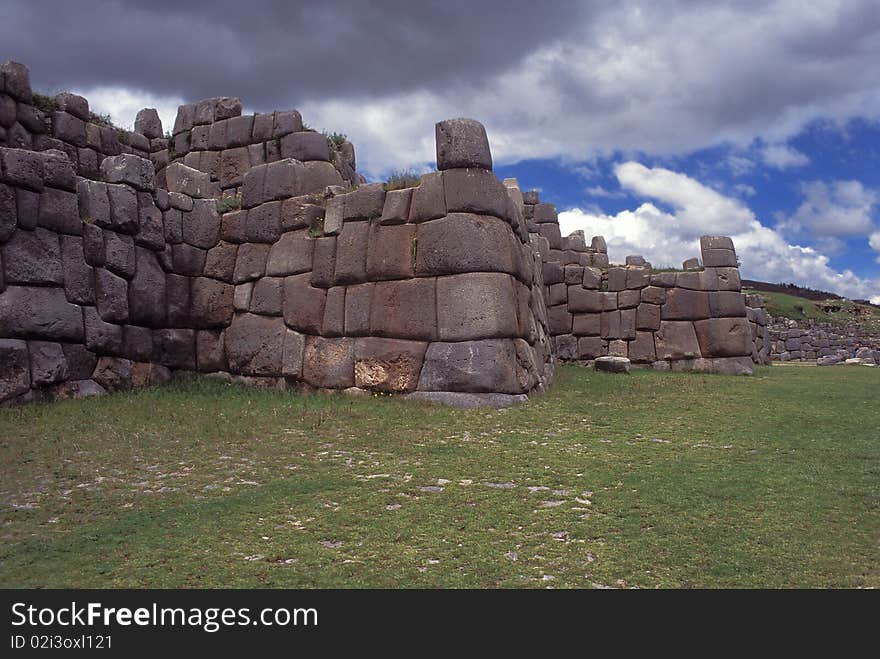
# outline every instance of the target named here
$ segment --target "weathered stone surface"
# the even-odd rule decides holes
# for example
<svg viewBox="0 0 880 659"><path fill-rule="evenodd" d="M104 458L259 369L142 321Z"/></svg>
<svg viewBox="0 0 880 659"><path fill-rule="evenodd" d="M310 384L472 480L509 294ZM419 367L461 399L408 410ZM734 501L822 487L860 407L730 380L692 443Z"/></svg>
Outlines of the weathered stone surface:
<svg viewBox="0 0 880 659"><path fill-rule="evenodd" d="M138 362L146 362L152 360L154 353L152 339L152 332L149 328L132 325L126 325L123 329L123 345L121 355L126 358Z"/></svg>
<svg viewBox="0 0 880 659"><path fill-rule="evenodd" d="M5 183L39 192L43 189L44 173L44 162L40 154L28 150L4 148L0 150L0 176Z"/></svg>
<svg viewBox="0 0 880 659"><path fill-rule="evenodd" d="M0 183L0 243L4 242L10 238L16 230L18 222L17 217L17 209L15 189Z"/></svg>
<svg viewBox="0 0 880 659"><path fill-rule="evenodd" d="M708 292L709 302L710 317L744 317L746 314L746 309L744 297L741 293L733 291L724 291L720 292Z"/></svg>
<svg viewBox="0 0 880 659"><path fill-rule="evenodd" d="M83 316L85 336L85 344L88 349L95 353L109 355L121 355L124 347L123 326L103 321L94 307L84 307Z"/></svg>
<svg viewBox="0 0 880 659"><path fill-rule="evenodd" d="M370 337L355 340L355 361L354 366L355 386L362 388L393 393L402 393L415 390L418 385L422 364L428 344L423 342Z"/></svg>
<svg viewBox="0 0 880 659"><path fill-rule="evenodd" d="M508 210L510 201L505 188L491 171L484 169L469 168L471 169L448 169L442 173L447 212L478 213L506 219L509 214ZM558 242L561 243L561 235Z"/></svg>
<svg viewBox="0 0 880 659"><path fill-rule="evenodd" d="M692 271L700 269L701 265L699 259L694 257L684 260L682 264L682 269L686 271Z"/></svg>
<svg viewBox="0 0 880 659"><path fill-rule="evenodd" d="M28 345L32 386L43 386L62 381L67 378L67 366L65 356L61 344L53 342L37 341L30 341Z"/></svg>
<svg viewBox="0 0 880 659"><path fill-rule="evenodd" d="M557 210L555 204L549 203L540 203L535 205L533 215L534 222L539 224L548 223L556 223L558 220Z"/></svg>
<svg viewBox="0 0 880 659"><path fill-rule="evenodd" d="M331 163L322 161L309 161L303 163L304 169L302 182L300 190L302 194L323 193L327 187L343 185L343 179L337 170Z"/></svg>
<svg viewBox="0 0 880 659"><path fill-rule="evenodd" d="M264 182L263 193L263 200L266 201L292 198L303 193L303 178L305 174L305 168L302 162L290 158L286 158L267 165Z"/></svg>
<svg viewBox="0 0 880 659"><path fill-rule="evenodd" d="M554 223L537 224L538 231L548 242L551 249L557 250L561 249L561 235L559 225Z"/></svg>
<svg viewBox="0 0 880 659"><path fill-rule="evenodd" d="M588 290L578 285L569 286L567 291L568 307L569 311L576 313L594 313L602 310L602 298L599 292L594 290Z"/></svg>
<svg viewBox="0 0 880 659"><path fill-rule="evenodd" d="M641 290L641 301L644 302L656 305L661 305L665 303L667 292L665 288L651 285Z"/></svg>
<svg viewBox="0 0 880 659"><path fill-rule="evenodd" d="M549 330L552 335L567 334L572 332L572 314L568 309L566 304L549 307L547 313L547 319Z"/></svg>
<svg viewBox="0 0 880 659"><path fill-rule="evenodd" d="M367 220L380 217L383 211L386 195L383 184L379 183L360 185L355 191L339 196L343 201L343 221L349 221Z"/></svg>
<svg viewBox="0 0 880 659"><path fill-rule="evenodd" d="M82 226L83 222L80 218L76 193L52 188L45 188L40 196L39 211L37 222L42 227L60 233L75 235L81 235L83 230Z"/></svg>
<svg viewBox="0 0 880 659"><path fill-rule="evenodd" d="M440 171L456 168L482 168L488 170L492 170L492 159L485 128L476 120L460 118L446 120L436 124L436 141L437 167Z"/></svg>
<svg viewBox="0 0 880 659"><path fill-rule="evenodd" d="M327 138L321 133L306 131L289 133L281 138L281 158L292 158L303 162L308 161L329 161L329 148Z"/></svg>
<svg viewBox="0 0 880 659"><path fill-rule="evenodd" d="M352 284L366 281L366 259L368 243L369 223L363 222L346 222L337 238L336 247L336 258L334 284Z"/></svg>
<svg viewBox="0 0 880 659"><path fill-rule="evenodd" d="M572 333L576 336L598 336L600 333L600 313L587 313L585 314L577 314L573 316Z"/></svg>
<svg viewBox="0 0 880 659"><path fill-rule="evenodd" d="M142 134L149 139L163 138L163 129L161 120L156 109L152 108L144 108L138 112L135 120L134 127L135 131Z"/></svg>
<svg viewBox="0 0 880 659"><path fill-rule="evenodd" d="M161 327L165 321L166 295L166 277L155 254L146 248L136 247L136 269L135 274L129 285L128 296L129 319L135 324L151 327Z"/></svg>
<svg viewBox="0 0 880 659"><path fill-rule="evenodd" d="M25 65L15 61L9 60L0 65L0 77L3 81L5 92L17 100L27 103L32 103L32 93L30 85L29 70Z"/></svg>
<svg viewBox="0 0 880 659"><path fill-rule="evenodd" d="M162 329L154 332L153 342L156 359L160 364L170 368L186 370L195 370L196 366L195 347L195 331L187 329Z"/></svg>
<svg viewBox="0 0 880 659"><path fill-rule="evenodd" d="M568 298L568 289L564 283L549 285L549 294L547 297L547 304L551 306L567 304ZM577 309L571 309L570 307L569 311L577 311ZM575 297L577 297L577 293L575 291Z"/></svg>
<svg viewBox="0 0 880 659"><path fill-rule="evenodd" d="M507 223L496 218L464 213L452 213L445 217L418 225L416 248L415 272L417 276L440 275L473 272L503 272L514 274L516 270L511 238L511 229Z"/></svg>
<svg viewBox="0 0 880 659"><path fill-rule="evenodd" d="M637 289L626 289L618 293L618 306L622 309L626 309L635 308L640 303L640 291Z"/></svg>
<svg viewBox="0 0 880 659"><path fill-rule="evenodd" d="M578 357L581 359L592 359L607 354L607 342L598 336L586 336L578 339Z"/></svg>
<svg viewBox="0 0 880 659"><path fill-rule="evenodd" d="M282 361L282 375L286 377L299 379L302 378L304 350L305 350L306 335L287 329L284 335Z"/></svg>
<svg viewBox="0 0 880 659"><path fill-rule="evenodd" d="M129 389L132 385L132 363L130 360L112 357L101 357L95 369L92 379L105 389L111 391Z"/></svg>
<svg viewBox="0 0 880 659"><path fill-rule="evenodd" d="M364 336L370 334L370 311L375 283L365 283L347 287L345 299L345 318L344 322L345 336Z"/></svg>
<svg viewBox="0 0 880 659"><path fill-rule="evenodd" d="M437 335L437 309L435 287L435 280L431 278L416 279L381 282L376 283L373 288L370 315L371 334L382 337L410 339L426 341L435 339Z"/></svg>
<svg viewBox="0 0 880 659"><path fill-rule="evenodd" d="M166 183L168 192L181 193L193 198L205 199L211 196L210 175L177 162L165 168Z"/></svg>
<svg viewBox="0 0 880 659"><path fill-rule="evenodd" d="M628 356L631 361L641 363L656 361L656 355L653 332L647 331L638 331L634 340L629 343L628 350Z"/></svg>
<svg viewBox="0 0 880 659"><path fill-rule="evenodd" d="M658 360L675 360L697 358L701 357L700 348L694 328L694 323L686 321L674 321L662 320L659 329L655 334L655 346Z"/></svg>
<svg viewBox="0 0 880 659"><path fill-rule="evenodd" d="M751 333L748 322L746 318L714 318L695 322L694 324L701 351L703 357L731 357L751 355L752 348Z"/></svg>
<svg viewBox="0 0 880 659"><path fill-rule="evenodd" d="M128 322L129 313L128 304L128 286L126 280L103 268L98 268L96 272L96 305L99 314L104 321L118 323Z"/></svg>
<svg viewBox="0 0 880 659"><path fill-rule="evenodd" d="M514 279L509 275L498 273L470 273L437 278L437 312L438 338L443 341L458 341L502 337L516 337L518 333Z"/></svg>
<svg viewBox="0 0 880 659"><path fill-rule="evenodd" d="M704 319L710 317L709 304L709 298L706 292L692 290L681 288L668 289L666 302L662 307L661 314L662 320L695 320Z"/></svg>
<svg viewBox="0 0 880 659"><path fill-rule="evenodd" d="M285 277L283 288L283 314L285 324L292 329L311 334L319 334L322 326L326 299L326 290L310 286L310 277L308 273Z"/></svg>
<svg viewBox="0 0 880 659"><path fill-rule="evenodd" d="M321 206L314 203L312 196L301 196L283 200L281 214L282 231L286 231L317 226L325 215L325 211ZM330 233L326 231L327 220L324 218L325 233ZM334 202L331 198L327 203L329 207Z"/></svg>
<svg viewBox="0 0 880 659"><path fill-rule="evenodd" d="M345 388L354 386L354 340L349 338L326 338L318 336L311 336L306 339L303 361L303 379L313 386L324 388Z"/></svg>
<svg viewBox="0 0 880 659"><path fill-rule="evenodd" d="M207 251L184 243L172 245L172 262L173 270L179 274L191 276L201 276L203 273L207 255Z"/></svg>
<svg viewBox="0 0 880 659"><path fill-rule="evenodd" d="M265 275L266 265L270 250L270 245L266 244L252 244L248 243L239 246L234 273L234 282L236 284L257 279Z"/></svg>
<svg viewBox="0 0 880 659"><path fill-rule="evenodd" d="M56 111L52 113L52 118L53 136L62 141L80 147L87 147L86 123L81 119L67 112Z"/></svg>
<svg viewBox="0 0 880 659"><path fill-rule="evenodd" d="M8 242L2 246L3 261L5 265L5 275L7 283L38 284L61 284L63 280L63 271L59 239L56 233L40 228L33 231L16 231Z"/></svg>
<svg viewBox="0 0 880 659"><path fill-rule="evenodd" d="M642 303L637 307L636 324L637 329L644 330L655 330L659 329L661 320L661 306L654 304Z"/></svg>
<svg viewBox="0 0 880 659"><path fill-rule="evenodd" d="M134 275L136 266L134 241L131 236L120 234L113 231L103 231L104 257L102 261L105 267L115 274L128 279Z"/></svg>
<svg viewBox="0 0 880 659"><path fill-rule="evenodd" d="M557 358L563 360L572 360L577 359L578 355L577 343L578 341L577 337L571 334L564 334L553 337L554 346Z"/></svg>
<svg viewBox="0 0 880 659"><path fill-rule="evenodd" d="M204 270L205 275L225 282L232 283L234 278L234 272L238 247L235 243L221 242L218 245L207 252Z"/></svg>
<svg viewBox="0 0 880 659"><path fill-rule="evenodd" d="M139 220L136 190L126 185L118 184L107 184L106 187L109 199L110 209L110 221L105 224L103 218L95 218L95 225L129 235L135 234L139 229Z"/></svg>
<svg viewBox="0 0 880 659"><path fill-rule="evenodd" d="M459 391L475 393L490 392L515 394L524 393L528 386L528 374L521 372L514 341L499 339L445 343L437 342L430 344L425 356L418 387L422 391Z"/></svg>
<svg viewBox="0 0 880 659"><path fill-rule="evenodd" d="M183 216L182 221L182 232L183 240L190 245L204 249L209 249L213 247L219 242L221 221L213 199L196 199L192 212Z"/></svg>
<svg viewBox="0 0 880 659"><path fill-rule="evenodd" d="M196 342L196 362L198 370L202 372L208 372L225 371L228 367L225 355L224 339L223 334L219 331L207 330L197 331Z"/></svg>
<svg viewBox="0 0 880 659"><path fill-rule="evenodd" d="M380 223L384 225L389 225L402 224L408 222L413 192L413 188L406 188L408 189L394 190L386 193L384 205L380 219Z"/></svg>
<svg viewBox="0 0 880 659"><path fill-rule="evenodd" d="M711 360L711 369L715 372L730 375L754 375L754 369L751 357L716 357Z"/></svg>
<svg viewBox="0 0 880 659"><path fill-rule="evenodd" d="M234 286L233 305L235 311L249 311L254 286L254 282L248 282Z"/></svg>
<svg viewBox="0 0 880 659"><path fill-rule="evenodd" d="M231 284L203 277L193 279L191 286L191 297L193 316L199 327L205 328L226 326L230 323L233 315L233 302L234 288Z"/></svg>
<svg viewBox="0 0 880 659"><path fill-rule="evenodd" d="M308 236L308 230L299 230L284 234L279 241L271 247L266 268L266 274L270 276L284 276L303 273L312 269L312 259L316 241Z"/></svg>
<svg viewBox="0 0 880 659"><path fill-rule="evenodd" d="M254 283L252 292L250 296L250 312L263 315L281 316L283 303L283 289L284 279L281 277L264 277Z"/></svg>
<svg viewBox="0 0 880 659"><path fill-rule="evenodd" d="M731 249L702 249L703 263L705 267L737 267L737 261L735 252Z"/></svg>
<svg viewBox="0 0 880 659"><path fill-rule="evenodd" d="M414 276L413 261L416 248L416 226L411 224L386 226L374 222L370 227L366 266L366 278L373 281L381 280L410 278Z"/></svg>
<svg viewBox="0 0 880 659"><path fill-rule="evenodd" d="M0 403L28 392L30 388L30 371L28 345L24 340L0 339Z"/></svg>
<svg viewBox="0 0 880 659"><path fill-rule="evenodd" d="M141 191L151 191L155 189L155 169L153 164L150 160L129 154L122 154L115 156L109 156L103 159L100 166L100 170L104 180L110 183L122 183L130 185Z"/></svg>
<svg viewBox="0 0 880 659"><path fill-rule="evenodd" d="M295 110L288 110L290 111L274 112L274 121L272 137L279 138L290 133L299 132L303 130L303 124L301 116L299 112Z"/></svg>
<svg viewBox="0 0 880 659"><path fill-rule="evenodd" d="M594 364L595 370L613 373L630 373L630 359L618 356L603 356L595 359Z"/></svg>
<svg viewBox="0 0 880 659"><path fill-rule="evenodd" d="M447 212L445 197L444 181L442 172L432 172L421 177L420 184L413 191L410 209L409 222L418 223L446 216Z"/></svg>

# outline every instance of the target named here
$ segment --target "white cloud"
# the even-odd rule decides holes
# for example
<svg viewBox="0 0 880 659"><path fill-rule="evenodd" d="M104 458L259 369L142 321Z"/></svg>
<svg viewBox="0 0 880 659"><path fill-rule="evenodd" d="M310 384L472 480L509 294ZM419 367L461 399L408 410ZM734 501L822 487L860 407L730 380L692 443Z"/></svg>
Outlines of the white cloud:
<svg viewBox="0 0 880 659"><path fill-rule="evenodd" d="M662 211L651 203L644 203L634 210L626 210L612 216L587 212L577 208L560 213L560 224L564 235L581 228L588 238L593 235L605 235L612 261L621 262L628 254L641 254L657 266L677 266L688 257L699 256L699 236L707 234L730 235L734 241L744 277L772 282L795 283L858 298L880 297L880 280L862 279L849 270L839 272L830 267L828 257L812 248L789 244L778 231L762 225L753 212L736 199L726 197L683 174L660 168L648 168L636 162L628 162L617 166L615 172L623 188L672 206L673 212Z"/></svg>
<svg viewBox="0 0 880 659"><path fill-rule="evenodd" d="M177 97L165 97L120 87L97 87L89 89L73 90L84 97L89 101L91 111L97 114L109 114L114 124L122 128L133 129L135 119L138 111L144 108L156 108L162 122L164 131L170 131L173 127L177 112L178 106L184 103L184 99Z"/></svg>
<svg viewBox="0 0 880 659"><path fill-rule="evenodd" d="M880 231L872 233L869 237L869 245L874 251L880 252ZM875 259L877 263L880 263L880 254L876 259Z"/></svg>
<svg viewBox="0 0 880 659"><path fill-rule="evenodd" d="M864 187L861 182L854 180L838 180L830 182L814 181L802 183L803 201L793 215L783 221L782 228L796 234L803 231L808 231L818 236L848 236L865 235L873 229L872 215L874 207L878 202L878 194L874 191Z"/></svg>
<svg viewBox="0 0 880 659"><path fill-rule="evenodd" d="M764 163L772 167L779 169L785 169L795 167L800 167L809 164L810 160L806 155L789 146L782 144L777 144L764 147L761 151L761 156Z"/></svg>

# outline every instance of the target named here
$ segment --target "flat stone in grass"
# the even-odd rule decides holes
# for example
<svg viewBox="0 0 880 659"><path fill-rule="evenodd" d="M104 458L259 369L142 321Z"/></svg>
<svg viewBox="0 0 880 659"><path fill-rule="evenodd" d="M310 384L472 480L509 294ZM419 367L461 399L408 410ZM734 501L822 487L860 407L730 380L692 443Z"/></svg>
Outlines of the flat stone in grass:
<svg viewBox="0 0 880 659"><path fill-rule="evenodd" d="M594 367L597 371L601 371L613 373L630 373L631 362L628 358L616 356L602 356L594 360Z"/></svg>

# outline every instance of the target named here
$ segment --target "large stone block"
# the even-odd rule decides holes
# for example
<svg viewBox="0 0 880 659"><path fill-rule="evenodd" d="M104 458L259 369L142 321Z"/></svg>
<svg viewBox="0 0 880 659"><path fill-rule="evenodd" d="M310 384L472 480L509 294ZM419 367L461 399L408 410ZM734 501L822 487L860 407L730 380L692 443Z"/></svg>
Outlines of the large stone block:
<svg viewBox="0 0 880 659"><path fill-rule="evenodd" d="M134 127L135 131L142 134L149 139L163 138L163 129L161 120L156 109L152 108L144 108L138 112L135 120Z"/></svg>
<svg viewBox="0 0 880 659"><path fill-rule="evenodd" d="M322 288L328 288L333 285L335 273L336 247L336 236L324 237L313 240L314 248L311 257L312 268L311 285Z"/></svg>
<svg viewBox="0 0 880 659"><path fill-rule="evenodd" d="M265 275L267 261L270 250L270 245L266 244L254 244L248 243L239 246L234 273L234 283L238 284L260 278Z"/></svg>
<svg viewBox="0 0 880 659"><path fill-rule="evenodd" d="M211 196L210 175L177 162L174 162L164 169L168 192L181 193L193 198L207 198Z"/></svg>
<svg viewBox="0 0 880 659"><path fill-rule="evenodd" d="M437 335L437 311L435 282L433 278L416 279L380 282L374 284L370 308L370 325L372 334L383 337L411 339L427 341L435 339Z"/></svg>
<svg viewBox="0 0 880 659"><path fill-rule="evenodd" d="M518 331L515 281L510 275L499 273L470 273L437 278L437 318L439 339L445 341L458 341L488 338L517 337Z"/></svg>
<svg viewBox="0 0 880 659"><path fill-rule="evenodd" d="M305 273L285 278L283 289L283 310L284 322L292 329L311 334L319 334L322 326L326 299L326 290L310 286L310 277L309 273Z"/></svg>
<svg viewBox="0 0 880 659"><path fill-rule="evenodd" d="M383 211L386 194L382 183L375 183L362 185L352 192L340 196L343 202L343 221L349 221L367 220L380 217Z"/></svg>
<svg viewBox="0 0 880 659"><path fill-rule="evenodd" d="M300 190L301 194L323 193L327 187L334 186L341 186L344 182L339 172L331 163L322 161L309 161L302 164L304 168L302 183Z"/></svg>
<svg viewBox="0 0 880 659"><path fill-rule="evenodd" d="M326 298L324 314L321 331L322 336L335 337L344 335L345 301L346 286L332 287L326 291Z"/></svg>
<svg viewBox="0 0 880 659"><path fill-rule="evenodd" d="M657 360L671 360L692 359L701 357L700 346L694 328L694 323L687 321L674 321L662 320L659 329L655 334L655 343Z"/></svg>
<svg viewBox="0 0 880 659"><path fill-rule="evenodd" d="M242 186L244 176L251 166L251 161L248 148L244 146L237 148L226 149L220 152L218 170L220 185L221 189L225 189Z"/></svg>
<svg viewBox="0 0 880 659"><path fill-rule="evenodd" d="M302 193L303 181L305 174L305 166L297 160L286 158L267 165L264 182L263 195L264 201L287 199L296 197Z"/></svg>
<svg viewBox="0 0 880 659"><path fill-rule="evenodd" d="M0 338L21 337L65 341L81 341L84 337L82 312L79 307L68 302L61 288L9 286L0 297Z"/></svg>
<svg viewBox="0 0 880 659"><path fill-rule="evenodd" d="M608 350L607 341L597 336L586 336L578 339L578 358L588 360L596 358L607 354Z"/></svg>
<svg viewBox="0 0 880 659"><path fill-rule="evenodd" d="M196 362L195 331L188 329L162 329L154 332L153 344L156 361L169 368L187 370L196 370Z"/></svg>
<svg viewBox="0 0 880 659"><path fill-rule="evenodd" d="M35 284L63 284L63 271L59 239L58 234L38 227L35 231L16 231L8 242L2 246L3 263L5 264L5 278L8 283Z"/></svg>
<svg viewBox="0 0 880 659"><path fill-rule="evenodd" d="M52 118L53 136L57 139L77 147L87 147L86 122L70 113L57 111L52 113Z"/></svg>
<svg viewBox="0 0 880 659"><path fill-rule="evenodd" d="M519 358L516 341L504 339L456 342L436 342L431 344L426 352L417 388L421 391L441 391L481 393L492 392L518 394L528 391L532 374L527 369L527 360Z"/></svg>
<svg viewBox="0 0 880 659"><path fill-rule="evenodd" d="M416 248L415 273L419 276L452 274L472 272L495 272L516 273L516 264L510 226L505 222L496 218L465 213L452 213L445 217L418 225Z"/></svg>
<svg viewBox="0 0 880 659"><path fill-rule="evenodd" d="M352 284L366 281L366 260L368 244L369 223L363 222L346 222L337 238L336 249L335 284Z"/></svg>
<svg viewBox="0 0 880 659"><path fill-rule="evenodd" d="M218 245L207 252L204 268L204 274L209 277L230 283L233 282L238 245L231 243L221 241Z"/></svg>
<svg viewBox="0 0 880 659"><path fill-rule="evenodd" d="M492 159L485 128L476 120L460 118L442 121L436 124L435 130L436 140L437 168L442 171L457 168L480 168L488 170L492 170Z"/></svg>
<svg viewBox="0 0 880 659"><path fill-rule="evenodd" d="M599 292L595 290L588 290L579 285L568 286L567 292L568 306L570 312L577 313L595 313L602 310L602 298Z"/></svg>
<svg viewBox="0 0 880 659"><path fill-rule="evenodd" d="M554 223L545 223L537 226L539 234L548 240L550 248L556 250L561 249L561 235L559 225Z"/></svg>
<svg viewBox="0 0 880 659"><path fill-rule="evenodd" d="M128 288L128 299L129 319L134 324L152 327L161 327L165 321L166 297L166 276L159 263L158 259L154 253L146 248L136 247L136 270Z"/></svg>
<svg viewBox="0 0 880 659"><path fill-rule="evenodd" d="M44 386L63 381L67 376L67 366L65 356L61 344L53 342L37 341L30 341L28 347L30 360L31 378L32 386Z"/></svg>
<svg viewBox="0 0 880 659"><path fill-rule="evenodd" d="M576 336L598 336L600 333L601 324L600 322L601 314L597 313L588 313L586 314L577 314L573 316L572 334Z"/></svg>
<svg viewBox="0 0 880 659"><path fill-rule="evenodd" d="M120 234L113 231L103 231L104 250L103 265L113 273L128 279L134 275L136 267L135 252L135 245L131 236Z"/></svg>
<svg viewBox="0 0 880 659"><path fill-rule="evenodd" d="M85 380L90 378L97 363L97 356L91 352L84 346L80 344L67 343L62 345L67 365L68 377L73 380Z"/></svg>
<svg viewBox="0 0 880 659"><path fill-rule="evenodd" d="M193 276L201 276L203 273L207 255L207 251L184 243L172 245L172 265L174 272L182 275Z"/></svg>
<svg viewBox="0 0 880 659"><path fill-rule="evenodd" d="M138 210L137 195L134 189L126 185L118 184L106 184L110 207L110 222L105 225L100 218L95 218L95 223L105 228L129 235L136 234L140 227Z"/></svg>
<svg viewBox="0 0 880 659"><path fill-rule="evenodd" d="M288 231L298 229L315 227L324 217L325 234L327 222L324 209L314 202L314 198L310 196L301 196L283 200L281 214L282 231ZM333 200L327 202L329 208Z"/></svg>
<svg viewBox="0 0 880 659"><path fill-rule="evenodd" d="M632 362L643 363L653 363L656 359L656 353L654 341L654 333L649 331L638 331L634 340L630 341L628 348L628 357Z"/></svg>
<svg viewBox="0 0 880 659"><path fill-rule="evenodd" d="M131 360L112 357L101 357L98 361L93 376L93 380L101 387L110 391L131 389L132 383L132 368L133 364Z"/></svg>
<svg viewBox="0 0 880 659"><path fill-rule="evenodd" d="M0 243L4 242L12 236L17 227L17 209L15 189L4 184L0 184Z"/></svg>
<svg viewBox="0 0 880 659"><path fill-rule="evenodd" d="M370 334L370 311L375 283L365 283L357 285L348 286L346 290L345 303L344 333L348 336L364 336Z"/></svg>
<svg viewBox="0 0 880 659"><path fill-rule="evenodd" d="M118 323L126 323L129 317L128 298L128 286L126 280L103 268L98 268L96 272L96 305L99 314L104 321Z"/></svg>
<svg viewBox="0 0 880 659"><path fill-rule="evenodd" d="M28 392L30 388L30 371L28 347L27 342L20 340L0 339L0 403Z"/></svg>
<svg viewBox="0 0 880 659"><path fill-rule="evenodd" d="M225 354L224 337L222 332L214 330L203 330L197 332L196 339L196 364L199 371L204 372L211 372L224 371L228 370L228 365Z"/></svg>
<svg viewBox="0 0 880 659"><path fill-rule="evenodd" d="M413 188L407 188L398 190L388 191L385 197L385 201L380 219L380 223L384 225L393 225L406 223L409 217Z"/></svg>
<svg viewBox="0 0 880 659"><path fill-rule="evenodd" d="M567 305L561 304L562 305L552 306L547 310L547 321L550 334L555 335L568 334L572 332L572 328L573 318L572 314L568 309Z"/></svg>
<svg viewBox="0 0 880 659"><path fill-rule="evenodd" d="M71 236L61 236L61 245L62 259L64 274L64 283L65 293L68 301L78 304L94 304L95 300L94 285L94 274L92 269L85 261L82 238Z"/></svg>
<svg viewBox="0 0 880 659"><path fill-rule="evenodd" d="M231 322L233 311L233 299L234 289L233 285L204 277L194 278L191 284L191 296L193 317L198 327L205 328L226 326Z"/></svg>
<svg viewBox="0 0 880 659"><path fill-rule="evenodd" d="M306 341L303 359L303 379L313 386L323 388L348 388L354 386L354 339L346 338L326 338L318 336L309 336Z"/></svg>
<svg viewBox="0 0 880 659"><path fill-rule="evenodd" d="M637 307L636 328L642 330L654 330L659 329L661 320L661 306L654 304L642 303Z"/></svg>
<svg viewBox="0 0 880 659"><path fill-rule="evenodd" d="M214 200L210 199L196 199L191 213L182 215L182 235L185 242L195 247L206 250L213 247L219 242L221 222Z"/></svg>
<svg viewBox="0 0 880 659"><path fill-rule="evenodd" d="M700 291L678 288L670 288L667 293L666 303L662 306L661 313L662 320L696 320L708 318L710 314L708 293Z"/></svg>
<svg viewBox="0 0 880 659"><path fill-rule="evenodd" d="M305 350L306 335L287 329L284 336L282 360L282 375L289 378L294 378L298 379L302 378L304 350Z"/></svg>
<svg viewBox="0 0 880 659"><path fill-rule="evenodd" d="M123 345L122 356L133 361L144 362L151 361L153 357L154 352L152 340L152 332L149 328L132 325L126 325L123 329Z"/></svg>
<svg viewBox="0 0 880 659"><path fill-rule="evenodd" d="M38 224L43 227L59 233L74 235L81 235L83 231L83 223L80 218L77 197L76 193L53 188L45 188L40 196L38 220Z"/></svg>
<svg viewBox="0 0 880 659"><path fill-rule="evenodd" d="M329 161L330 158L328 140L323 134L309 131L302 131L288 134L281 138L280 148L282 158L292 158L303 162L308 161Z"/></svg>
<svg viewBox="0 0 880 659"><path fill-rule="evenodd" d="M279 241L272 246L269 253L266 269L266 274L270 276L285 276L303 273L312 269L312 260L316 241L308 236L308 230L299 230L284 234Z"/></svg>
<svg viewBox="0 0 880 659"><path fill-rule="evenodd" d="M153 164L150 160L130 154L121 154L116 156L108 156L101 161L100 168L104 180L110 183L122 183L130 185L139 191L153 191L155 187L155 169Z"/></svg>
<svg viewBox="0 0 880 659"><path fill-rule="evenodd" d="M708 292L710 316L714 318L721 317L744 317L746 314L746 308L744 296L740 292L732 291Z"/></svg>
<svg viewBox="0 0 880 659"><path fill-rule="evenodd" d="M737 267L737 260L735 252L731 249L702 249L703 263L705 267Z"/></svg>
<svg viewBox="0 0 880 659"><path fill-rule="evenodd" d="M442 172L432 172L421 177L420 184L413 189L412 199L410 207L409 222L417 223L443 217L447 215L445 196L444 181Z"/></svg>
<svg viewBox="0 0 880 659"><path fill-rule="evenodd" d="M407 224L395 225L382 225L378 223L371 223L367 253L366 270L366 278L373 281L382 280L412 278L414 274L413 262L416 249L416 225Z"/></svg>
<svg viewBox="0 0 880 659"><path fill-rule="evenodd" d="M283 289L284 279L280 277L265 277L256 281L253 285L252 291L250 294L248 304L244 308L261 315L266 315L281 316L283 305Z"/></svg>
<svg viewBox="0 0 880 659"><path fill-rule="evenodd" d="M694 324L701 351L703 357L728 357L747 356L751 355L753 345L748 320L744 318L714 318L695 322Z"/></svg>
<svg viewBox="0 0 880 659"><path fill-rule="evenodd" d="M477 213L507 219L509 215L508 211L510 202L505 188L493 173L487 169L467 168L460 169L447 169L442 173L447 212Z"/></svg>
<svg viewBox="0 0 880 659"><path fill-rule="evenodd" d="M103 321L94 307L83 307L83 316L85 344L88 350L96 354L109 355L121 355L124 348L124 331L122 325L110 323Z"/></svg>
<svg viewBox="0 0 880 659"><path fill-rule="evenodd" d="M354 365L355 385L360 388L395 393L404 393L413 391L417 388L423 361L428 344L423 342L370 337L355 340L355 361Z"/></svg>
<svg viewBox="0 0 880 659"><path fill-rule="evenodd" d="M43 189L44 177L44 161L40 154L27 150L22 149L0 148L0 178L7 183L17 187L22 187L39 193Z"/></svg>
<svg viewBox="0 0 880 659"><path fill-rule="evenodd" d="M557 358L564 360L574 360L578 358L578 351L577 347L578 341L577 337L572 334L564 334L553 337L554 351Z"/></svg>
<svg viewBox="0 0 880 659"><path fill-rule="evenodd" d="M25 65L15 61L9 60L0 65L0 77L3 81L3 85L6 93L19 101L26 103L30 103L33 101L28 69Z"/></svg>
<svg viewBox="0 0 880 659"><path fill-rule="evenodd" d="M535 205L533 212L533 221L538 224L549 223L558 223L558 217L555 204L549 203L540 203Z"/></svg>

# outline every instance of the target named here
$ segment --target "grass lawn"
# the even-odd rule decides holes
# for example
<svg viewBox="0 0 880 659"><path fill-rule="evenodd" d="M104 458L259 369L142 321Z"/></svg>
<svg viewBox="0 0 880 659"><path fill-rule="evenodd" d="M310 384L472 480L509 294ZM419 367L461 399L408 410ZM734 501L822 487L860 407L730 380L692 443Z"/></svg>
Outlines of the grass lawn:
<svg viewBox="0 0 880 659"><path fill-rule="evenodd" d="M1 587L851 587L880 585L880 368L846 367L799 369L761 368L753 378L641 371L622 377L566 365L550 393L514 409L464 411L388 398L357 398L261 391L204 379L93 399L0 410Z"/></svg>

